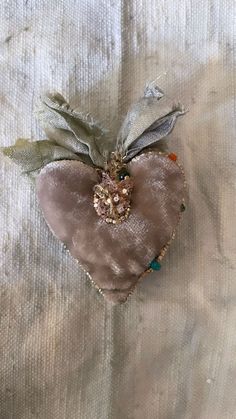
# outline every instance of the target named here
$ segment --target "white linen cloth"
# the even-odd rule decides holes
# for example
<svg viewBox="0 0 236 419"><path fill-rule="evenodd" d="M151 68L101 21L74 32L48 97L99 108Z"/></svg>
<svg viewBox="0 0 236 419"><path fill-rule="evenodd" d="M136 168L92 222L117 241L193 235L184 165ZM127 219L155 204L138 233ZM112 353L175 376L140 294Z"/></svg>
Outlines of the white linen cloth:
<svg viewBox="0 0 236 419"><path fill-rule="evenodd" d="M156 81L169 97L181 101L190 112L179 120L169 140L170 149L175 151L184 165L189 187L189 202L178 232L160 271L146 278L125 305L111 307L98 295L75 262L51 234L37 205L34 188L20 173L19 169L1 156L0 207L0 291L0 419L144 419L236 419L236 289L235 172L236 150L235 133L235 18L236 5L234 0L129 0L67 0L62 1L2 0L0 7L0 131L1 146L12 145L17 138L44 138L32 111L41 92L54 89L59 91L75 106L91 113L113 132L117 132L130 104L141 95L146 82L161 77Z"/></svg>

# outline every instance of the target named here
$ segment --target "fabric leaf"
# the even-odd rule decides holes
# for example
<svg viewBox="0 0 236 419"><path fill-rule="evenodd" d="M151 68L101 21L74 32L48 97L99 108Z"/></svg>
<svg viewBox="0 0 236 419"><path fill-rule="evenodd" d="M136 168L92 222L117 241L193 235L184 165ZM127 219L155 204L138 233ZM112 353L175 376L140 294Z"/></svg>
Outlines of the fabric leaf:
<svg viewBox="0 0 236 419"><path fill-rule="evenodd" d="M70 130L69 126L66 121L61 118L59 114L51 110L42 103L40 107L37 111L37 116L41 125L49 140L54 141L60 145L76 153L81 153L87 155L89 154L89 150L87 146L79 141L77 139L73 132Z"/></svg>
<svg viewBox="0 0 236 419"><path fill-rule="evenodd" d="M29 173L37 170L42 168L47 164L53 161L69 159L72 160L81 160L80 156L75 154L66 148L62 147L51 141L46 140L31 142L25 139L18 139L14 146L0 148L0 151L6 156L10 158L18 165L22 168L24 173Z"/></svg>
<svg viewBox="0 0 236 419"><path fill-rule="evenodd" d="M164 127L158 131L158 127L162 125L164 119L170 117L171 120L170 125L175 122L177 116L183 113L180 107L173 108L172 101L166 98L163 98L164 94L157 86L149 85L146 89L143 96L129 111L120 131L117 142L118 148L122 148L122 150L126 155L128 150L131 150L131 145L135 143L135 147L137 147L136 141L145 133L156 128L157 130L156 134L162 138L166 134L162 135L165 132L169 133L172 128L168 131L168 129L164 130ZM146 141L149 137L145 137ZM141 148L144 148L143 144ZM168 123L166 123L167 128Z"/></svg>
<svg viewBox="0 0 236 419"><path fill-rule="evenodd" d="M104 156L103 149L105 149L105 145L103 140L104 134L103 130L96 124L92 118L87 115L77 112L71 110L68 104L62 96L58 93L49 93L41 98L41 105L37 113L43 127L47 135L61 145L77 153L89 154L94 164L98 166L104 166L106 160L106 156Z"/></svg>
<svg viewBox="0 0 236 419"><path fill-rule="evenodd" d="M126 153L125 161L128 161L145 148L147 147L154 146L163 138L167 136L173 129L175 125L177 118L185 112L180 108L176 108L171 112L167 115L159 119L148 129L138 138L132 143Z"/></svg>

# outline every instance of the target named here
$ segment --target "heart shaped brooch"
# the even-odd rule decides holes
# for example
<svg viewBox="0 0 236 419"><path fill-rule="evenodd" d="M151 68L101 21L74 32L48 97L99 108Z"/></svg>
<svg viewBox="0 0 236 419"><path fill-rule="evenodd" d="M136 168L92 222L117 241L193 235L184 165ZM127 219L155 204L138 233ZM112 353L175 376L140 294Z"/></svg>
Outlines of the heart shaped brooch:
<svg viewBox="0 0 236 419"><path fill-rule="evenodd" d="M134 289L137 283L149 272L160 269L160 264L173 238L182 213L185 208L185 179L183 170L175 154L168 152L164 143L159 141L168 135L174 127L176 119L185 112L179 105L172 106L159 88L151 84L145 90L144 94L128 113L115 142L91 117L71 108L62 96L57 93L48 94L42 97L37 113L48 139L40 141L18 140L14 146L2 148L1 151L22 167L27 174L36 179L36 190L38 201L47 224L55 236L62 241L70 253L81 265L95 286L106 299L114 303L124 302Z"/></svg>

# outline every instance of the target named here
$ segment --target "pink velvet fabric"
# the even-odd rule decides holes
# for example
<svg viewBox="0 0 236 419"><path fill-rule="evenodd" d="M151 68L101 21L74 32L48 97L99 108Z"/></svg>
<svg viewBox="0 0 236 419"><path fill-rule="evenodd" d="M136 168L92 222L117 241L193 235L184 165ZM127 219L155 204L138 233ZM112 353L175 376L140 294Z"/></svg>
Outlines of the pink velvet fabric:
<svg viewBox="0 0 236 419"><path fill-rule="evenodd" d="M55 236L65 244L74 258L78 260L101 290L106 298L115 303L125 301L135 286L143 272L147 269L149 264L160 252L162 248L170 239L178 223L180 216L180 207L184 197L184 176L178 164L166 156L151 150L136 157L128 164L128 169L134 181L134 187L131 200L131 213L127 220L118 225L108 224L98 216L93 206L93 186L98 183L98 175L95 169L77 161L64 161L50 163L43 169L37 179L37 196L46 221Z"/></svg>

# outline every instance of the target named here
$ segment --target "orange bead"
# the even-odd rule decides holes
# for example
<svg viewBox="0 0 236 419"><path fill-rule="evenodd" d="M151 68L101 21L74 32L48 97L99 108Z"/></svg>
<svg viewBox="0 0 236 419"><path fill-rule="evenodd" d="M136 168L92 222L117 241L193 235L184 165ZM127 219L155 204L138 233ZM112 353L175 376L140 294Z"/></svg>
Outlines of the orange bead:
<svg viewBox="0 0 236 419"><path fill-rule="evenodd" d="M177 155L174 153L170 153L168 156L171 160L176 161L177 159Z"/></svg>

